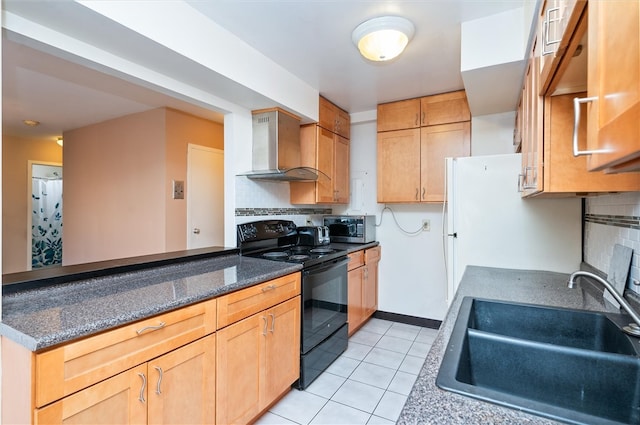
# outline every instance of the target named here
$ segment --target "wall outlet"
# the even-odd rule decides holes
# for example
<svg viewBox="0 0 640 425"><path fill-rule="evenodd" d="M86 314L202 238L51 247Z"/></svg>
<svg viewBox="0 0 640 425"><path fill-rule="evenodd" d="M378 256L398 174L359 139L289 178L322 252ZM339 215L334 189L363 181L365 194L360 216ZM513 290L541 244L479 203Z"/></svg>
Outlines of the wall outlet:
<svg viewBox="0 0 640 425"><path fill-rule="evenodd" d="M430 231L430 220L428 219L423 219L422 222L422 231Z"/></svg>
<svg viewBox="0 0 640 425"><path fill-rule="evenodd" d="M172 181L173 185L173 199L184 199L184 181L180 181L174 180Z"/></svg>

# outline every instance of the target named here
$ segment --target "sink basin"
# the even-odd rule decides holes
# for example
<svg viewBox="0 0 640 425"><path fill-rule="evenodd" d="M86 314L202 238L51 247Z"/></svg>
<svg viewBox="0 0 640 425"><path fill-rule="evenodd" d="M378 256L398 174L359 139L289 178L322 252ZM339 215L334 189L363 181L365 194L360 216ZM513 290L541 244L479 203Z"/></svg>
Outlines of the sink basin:
<svg viewBox="0 0 640 425"><path fill-rule="evenodd" d="M621 327L628 322L628 317L594 312L465 298L462 303L436 382L440 388L509 407L570 423L606 424L627 423L640 423L640 360L638 356L638 343L622 332Z"/></svg>

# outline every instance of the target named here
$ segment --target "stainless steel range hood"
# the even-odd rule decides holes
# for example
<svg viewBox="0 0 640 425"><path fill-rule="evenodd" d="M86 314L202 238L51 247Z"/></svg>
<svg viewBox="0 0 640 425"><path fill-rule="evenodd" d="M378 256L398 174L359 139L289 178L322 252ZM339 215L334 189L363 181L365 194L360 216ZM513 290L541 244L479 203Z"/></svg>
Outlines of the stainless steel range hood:
<svg viewBox="0 0 640 425"><path fill-rule="evenodd" d="M253 116L252 171L240 174L252 179L287 181L316 181L320 174L325 175L316 168L301 166L300 141L300 119L280 109L276 108L270 110L255 112Z"/></svg>

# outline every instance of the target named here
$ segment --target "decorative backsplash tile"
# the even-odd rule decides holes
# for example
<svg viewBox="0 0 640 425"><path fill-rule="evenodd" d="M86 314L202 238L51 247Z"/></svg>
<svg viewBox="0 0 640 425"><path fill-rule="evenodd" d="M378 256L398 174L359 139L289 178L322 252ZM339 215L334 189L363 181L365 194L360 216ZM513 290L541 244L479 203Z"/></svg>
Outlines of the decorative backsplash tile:
<svg viewBox="0 0 640 425"><path fill-rule="evenodd" d="M585 228L584 243L584 261L595 267L606 274L609 270L609 266L615 244L620 244L634 249L627 287L640 294L640 287L635 285L631 284L632 279L640 280L640 192L626 193L593 197L586 199L586 207L584 221Z"/></svg>
<svg viewBox="0 0 640 425"><path fill-rule="evenodd" d="M634 216L603 215L599 214L585 214L585 221L588 222L620 227L624 227L632 229L640 229L640 217Z"/></svg>
<svg viewBox="0 0 640 425"><path fill-rule="evenodd" d="M309 215L332 214L332 209L320 207L316 208L310 207L312 208L236 208L235 213L236 216L262 216L305 215L305 216Z"/></svg>

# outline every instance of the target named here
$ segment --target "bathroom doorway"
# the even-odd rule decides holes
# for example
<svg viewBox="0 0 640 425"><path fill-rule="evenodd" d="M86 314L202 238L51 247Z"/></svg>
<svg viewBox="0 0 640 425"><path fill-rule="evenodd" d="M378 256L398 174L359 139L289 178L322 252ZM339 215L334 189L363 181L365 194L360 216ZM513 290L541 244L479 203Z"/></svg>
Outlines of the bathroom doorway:
<svg viewBox="0 0 640 425"><path fill-rule="evenodd" d="M54 163L39 163L29 160L29 167L31 186L28 195L29 199L27 205L30 206L27 219L27 239L28 259L27 270L37 269L47 267L62 265L63 207L62 197L63 183L62 164Z"/></svg>

